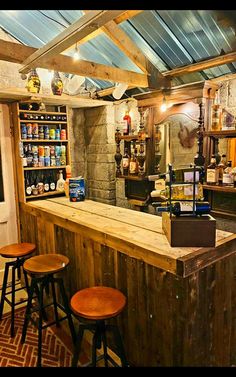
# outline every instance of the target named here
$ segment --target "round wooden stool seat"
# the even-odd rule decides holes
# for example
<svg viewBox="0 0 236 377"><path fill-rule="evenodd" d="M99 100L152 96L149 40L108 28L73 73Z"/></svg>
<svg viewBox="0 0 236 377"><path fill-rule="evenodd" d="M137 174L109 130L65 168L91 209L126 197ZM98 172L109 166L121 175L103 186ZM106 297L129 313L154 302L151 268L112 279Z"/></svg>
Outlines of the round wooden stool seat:
<svg viewBox="0 0 236 377"><path fill-rule="evenodd" d="M32 243L14 243L16 244L11 244L0 248L0 255L3 257L8 258L21 257L26 256L32 253L36 249L36 245Z"/></svg>
<svg viewBox="0 0 236 377"><path fill-rule="evenodd" d="M86 288L79 291L73 295L70 302L72 311L77 315L84 318L94 320L103 320L117 316L123 309L126 303L126 297L118 290L113 288L100 286L96 286L94 287Z"/></svg>
<svg viewBox="0 0 236 377"><path fill-rule="evenodd" d="M65 256L60 254L46 254L44 255L39 255L32 257L29 259L25 261L24 266L23 266L26 271L33 274L45 274L43 275L56 273L63 270L69 263L69 259Z"/></svg>

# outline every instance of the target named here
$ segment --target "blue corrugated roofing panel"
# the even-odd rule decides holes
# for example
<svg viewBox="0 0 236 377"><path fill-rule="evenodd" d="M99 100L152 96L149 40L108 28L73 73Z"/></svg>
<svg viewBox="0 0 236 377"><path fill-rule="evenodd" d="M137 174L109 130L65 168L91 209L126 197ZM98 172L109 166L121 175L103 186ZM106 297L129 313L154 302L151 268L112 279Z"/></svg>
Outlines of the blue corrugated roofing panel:
<svg viewBox="0 0 236 377"><path fill-rule="evenodd" d="M121 23L120 26L137 45L143 53L161 72L186 65L232 51L235 47L235 32L232 26L222 26L217 22L216 11L212 10L145 10L134 17ZM83 10L30 10L8 11L0 10L0 26L24 44L38 48L51 40L83 15ZM79 47L82 60L83 59L132 71L142 72L105 34L101 34ZM216 77L236 71L236 63L233 63L178 77L172 80L178 85L193 81ZM101 89L112 85L109 81L91 79L91 81ZM236 14L236 10L230 12Z"/></svg>

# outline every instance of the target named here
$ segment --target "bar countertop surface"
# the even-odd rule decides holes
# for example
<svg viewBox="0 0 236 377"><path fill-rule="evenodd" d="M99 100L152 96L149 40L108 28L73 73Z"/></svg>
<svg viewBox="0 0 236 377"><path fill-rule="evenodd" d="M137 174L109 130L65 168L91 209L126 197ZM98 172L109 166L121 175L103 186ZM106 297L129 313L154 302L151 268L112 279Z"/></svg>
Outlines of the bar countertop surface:
<svg viewBox="0 0 236 377"><path fill-rule="evenodd" d="M199 247L171 247L168 242L166 236L163 234L161 217L145 213L88 200L74 203L69 201L67 197L60 197L41 200L36 200L21 204L22 209L35 215L46 218L54 223L75 232L77 226L93 239L98 240L105 245L115 248L121 252L135 258L140 259L149 264L158 267L171 273L179 275L184 277L229 255L236 252L236 234L220 230L216 230L216 246L203 248Z"/></svg>

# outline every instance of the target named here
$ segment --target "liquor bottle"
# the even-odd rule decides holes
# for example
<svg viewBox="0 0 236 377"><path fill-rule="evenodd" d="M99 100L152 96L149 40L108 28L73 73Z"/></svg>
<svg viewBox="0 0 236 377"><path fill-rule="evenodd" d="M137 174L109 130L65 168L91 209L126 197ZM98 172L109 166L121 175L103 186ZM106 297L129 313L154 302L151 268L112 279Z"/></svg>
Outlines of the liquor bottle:
<svg viewBox="0 0 236 377"><path fill-rule="evenodd" d="M27 167L27 146L26 144L23 148L23 152L22 163L23 167Z"/></svg>
<svg viewBox="0 0 236 377"><path fill-rule="evenodd" d="M195 210L195 214L196 216L200 215L209 214L211 209L210 206L209 202L196 202L195 205L195 209L193 206L193 202L189 202L181 201L180 202L176 202L170 206L170 205L155 208L157 212L170 212L170 210L176 216L184 216L182 215L192 216L194 215L193 210L194 208Z"/></svg>
<svg viewBox="0 0 236 377"><path fill-rule="evenodd" d="M30 175L26 174L25 181L25 191L27 196L31 196L32 194L32 190L29 178L29 176Z"/></svg>
<svg viewBox="0 0 236 377"><path fill-rule="evenodd" d="M123 173L123 175L128 175L129 169L130 157L128 153L128 148L125 148L125 149L122 161Z"/></svg>
<svg viewBox="0 0 236 377"><path fill-rule="evenodd" d="M219 102L219 94L217 90L215 97L214 104L212 105L211 124L211 130L214 131L218 131L222 129L222 110L221 106Z"/></svg>
<svg viewBox="0 0 236 377"><path fill-rule="evenodd" d="M129 114L129 111L126 111L125 116L123 118L124 123L123 130L123 135L129 135L131 130L131 118Z"/></svg>
<svg viewBox="0 0 236 377"><path fill-rule="evenodd" d="M133 175L134 174L138 174L138 164L137 159L135 155L135 151L134 153L132 153L129 165L129 174Z"/></svg>
<svg viewBox="0 0 236 377"><path fill-rule="evenodd" d="M67 198L69 198L69 179L70 179L72 175L71 174L71 167L70 165L66 165L66 178L64 186L65 193Z"/></svg>
<svg viewBox="0 0 236 377"><path fill-rule="evenodd" d="M29 74L28 77L27 83L26 87L29 92L34 93L39 93L41 85L39 77L37 73L36 69L31 69Z"/></svg>
<svg viewBox="0 0 236 377"><path fill-rule="evenodd" d="M218 170L217 168L215 155L214 154L211 156L211 160L210 163L207 168L207 184L212 185L216 185L218 182Z"/></svg>
<svg viewBox="0 0 236 377"><path fill-rule="evenodd" d="M50 190L49 179L47 173L44 177L43 181L44 183L44 190L45 192L49 192Z"/></svg>
<svg viewBox="0 0 236 377"><path fill-rule="evenodd" d="M227 165L225 169L224 168L223 176L222 185L225 186L232 186L234 185L233 176L231 173L232 171L232 162L230 159L227 163Z"/></svg>
<svg viewBox="0 0 236 377"><path fill-rule="evenodd" d="M53 174L50 174L49 179L49 185L50 191L55 191L56 187L56 181Z"/></svg>
<svg viewBox="0 0 236 377"><path fill-rule="evenodd" d="M218 169L218 179L219 185L222 185L223 183L223 174L227 164L226 155L224 154L222 154L220 162L217 167Z"/></svg>
<svg viewBox="0 0 236 377"><path fill-rule="evenodd" d="M54 71L54 74L52 79L51 84L52 93L55 95L61 95L63 90L63 83L58 72L56 71Z"/></svg>
<svg viewBox="0 0 236 377"><path fill-rule="evenodd" d="M62 192L64 192L64 187L65 181L63 177L63 171L61 170L59 170L59 179L57 181L56 190Z"/></svg>

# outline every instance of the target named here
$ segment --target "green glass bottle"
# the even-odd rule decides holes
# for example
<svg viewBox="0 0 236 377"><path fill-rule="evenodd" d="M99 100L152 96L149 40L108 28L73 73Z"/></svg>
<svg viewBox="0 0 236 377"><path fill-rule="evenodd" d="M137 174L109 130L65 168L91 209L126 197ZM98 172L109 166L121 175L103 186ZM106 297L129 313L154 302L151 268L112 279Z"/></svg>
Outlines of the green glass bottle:
<svg viewBox="0 0 236 377"><path fill-rule="evenodd" d="M40 79L37 73L36 69L31 69L29 73L26 87L29 92L32 93L39 93L41 85Z"/></svg>
<svg viewBox="0 0 236 377"><path fill-rule="evenodd" d="M54 74L52 79L51 84L52 93L55 95L61 95L63 90L63 83L58 72L56 71L54 71Z"/></svg>

